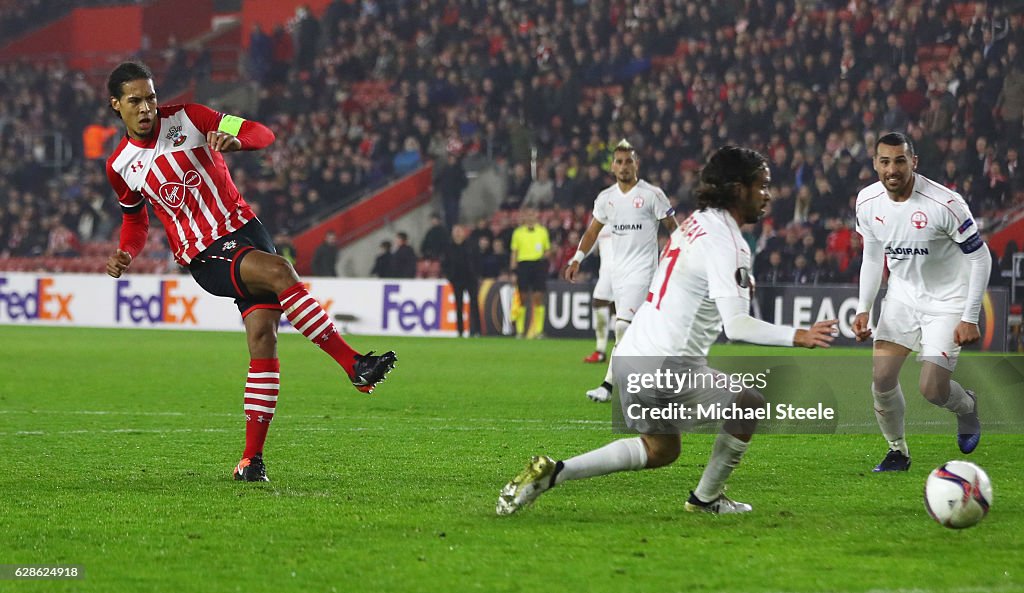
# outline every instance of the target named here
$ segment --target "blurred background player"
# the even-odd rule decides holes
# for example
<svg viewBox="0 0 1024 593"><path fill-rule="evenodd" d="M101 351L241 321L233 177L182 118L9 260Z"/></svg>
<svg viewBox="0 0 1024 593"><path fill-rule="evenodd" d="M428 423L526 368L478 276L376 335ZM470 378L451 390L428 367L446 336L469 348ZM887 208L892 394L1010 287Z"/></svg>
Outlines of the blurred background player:
<svg viewBox="0 0 1024 593"><path fill-rule="evenodd" d="M868 317L881 283L883 266L886 262L890 272L887 291L874 335L872 391L876 417L890 450L874 471L907 471L911 462L904 429L905 400L899 382L899 372L909 352L918 350L922 363L918 389L928 401L957 414L957 440L960 451L969 454L978 446L981 431L975 394L951 379L962 346L979 340L978 318L991 267L990 255L966 202L959 194L915 172L919 161L911 140L901 133L888 133L877 139L874 166L880 180L860 191L856 204L856 228L863 238L863 261L860 274L858 312L851 326L860 342L872 336Z"/></svg>
<svg viewBox="0 0 1024 593"><path fill-rule="evenodd" d="M745 387L738 393L718 388L694 388L675 393L651 390L633 394L623 388L637 361L644 359L679 361L693 372L718 373L707 367L707 354L723 327L728 339L775 346L827 347L834 339L836 320L820 321L808 330L771 324L749 316L751 255L739 226L757 222L770 200L770 174L766 159L754 150L724 146L712 156L702 172L697 196L698 210L672 235L650 284L650 297L639 309L630 328L616 346L612 362L620 389L620 402L627 427L640 433L641 437L617 440L603 447L563 461L535 455L528 466L501 490L496 510L499 515L509 515L532 503L543 492L565 481L593 477L620 471L658 468L672 463L679 455L681 443L680 432L687 422L638 418L628 410L634 403L648 409L684 405L688 407L737 404L742 409L759 409L766 402L759 392ZM751 512L752 506L731 500L723 494L725 482L741 460L756 427L756 419L726 421L716 439L703 475L684 506L686 511L719 514Z"/></svg>
<svg viewBox="0 0 1024 593"><path fill-rule="evenodd" d="M600 265L598 275L598 279L592 294L592 316L595 333L595 351L582 360L586 363L603 363L607 361L606 355L608 343L609 321L614 309L614 294L612 290L612 272L614 264L614 249L611 239L611 228L606 226L601 229L596 243L596 247L600 257Z"/></svg>
<svg viewBox="0 0 1024 593"><path fill-rule="evenodd" d="M547 256L551 248L550 236L546 227L538 223L537 211L531 208L525 208L521 211L523 223L513 231L510 243L511 258L510 267L516 278L517 288L521 302L521 308L515 319L517 338L537 338L543 335L546 312L544 301L546 292Z"/></svg>
<svg viewBox="0 0 1024 593"><path fill-rule="evenodd" d="M593 218L564 274L567 280L574 282L581 263L593 247L604 227L611 226L614 263L610 276L615 306L615 334L617 345L645 298L658 261L658 220L672 233L678 226L673 216L674 211L663 191L658 187L638 178L638 159L636 151L625 139L614 148L611 169L617 181L598 195L594 203ZM610 400L612 389L612 373L610 362L605 378L600 386L586 392L587 397L596 402L606 402Z"/></svg>
<svg viewBox="0 0 1024 593"><path fill-rule="evenodd" d="M294 328L341 364L355 388L369 394L392 369L396 360L394 352L360 355L345 342L320 304L310 295L289 261L277 255L269 235L235 186L221 153L265 148L274 141L274 134L262 124L219 112L197 103L159 107L150 69L139 62L124 62L112 71L107 81L111 108L120 115L127 132L105 165L108 179L118 197L123 216L118 249L107 259L107 274L118 279L144 248L149 228L148 201L164 228L176 262L187 268L200 286L210 294L233 298L243 318L251 360L245 386L246 442L243 454L233 473L235 480L268 481L262 454L269 426L275 412L281 379L277 350L277 331L282 311Z"/></svg>

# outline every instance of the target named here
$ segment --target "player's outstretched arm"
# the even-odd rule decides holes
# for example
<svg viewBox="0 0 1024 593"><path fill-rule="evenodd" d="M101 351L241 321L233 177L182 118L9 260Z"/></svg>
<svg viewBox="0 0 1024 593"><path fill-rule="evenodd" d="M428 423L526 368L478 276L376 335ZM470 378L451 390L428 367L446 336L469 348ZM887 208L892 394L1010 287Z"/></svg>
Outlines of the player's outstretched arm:
<svg viewBox="0 0 1024 593"><path fill-rule="evenodd" d="M801 329L769 323L749 315L749 299L741 297L721 297L714 299L723 321L724 332L729 339L770 346L798 346L807 348L828 347L834 339L837 320L820 321L809 329Z"/></svg>
<svg viewBox="0 0 1024 593"><path fill-rule="evenodd" d="M563 273L564 279L574 283L581 261L591 252L604 225L596 219L593 219L582 237L576 253L570 261Z"/></svg>
<svg viewBox="0 0 1024 593"><path fill-rule="evenodd" d="M852 329L858 341L863 341L871 337L871 330L869 326L869 314L881 284L884 265L884 250L881 242L865 236L863 242L863 258L859 281L859 293L857 313L852 324Z"/></svg>

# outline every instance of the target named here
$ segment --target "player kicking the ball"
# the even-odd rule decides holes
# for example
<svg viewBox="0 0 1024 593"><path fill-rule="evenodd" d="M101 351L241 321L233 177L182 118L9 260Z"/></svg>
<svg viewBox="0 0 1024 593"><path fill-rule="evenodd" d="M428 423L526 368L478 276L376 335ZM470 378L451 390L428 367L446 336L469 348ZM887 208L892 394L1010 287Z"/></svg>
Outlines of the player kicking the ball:
<svg viewBox="0 0 1024 593"><path fill-rule="evenodd" d="M957 414L957 440L960 452L971 453L979 444L981 431L975 394L951 379L962 346L979 340L978 317L991 265L989 253L963 197L915 172L918 161L911 141L901 133L888 133L877 140L874 166L880 180L859 192L856 204L856 224L864 245L859 292L858 312L852 326L859 341L872 337L868 316L881 283L884 260L890 269L888 288L874 334L872 391L876 417L890 450L874 471L907 471L911 463L904 430L905 400L897 377L909 352L918 350L923 361L919 382L920 391L928 401Z"/></svg>
<svg viewBox="0 0 1024 593"><path fill-rule="evenodd" d="M671 464L680 454L682 421L638 418L630 406L644 407L734 405L747 410L763 407L765 399L758 391L745 388L738 393L713 387L688 389L677 392L624 389L634 363L653 360L682 360L698 373L718 373L706 366L706 357L722 326L730 339L777 346L827 347L832 341L836 320L822 321L807 330L770 324L750 316L750 256L739 225L758 221L770 199L770 175L766 159L754 150L724 146L712 156L703 170L697 196L699 210L672 234L655 273L646 298L614 353L613 374L620 387L620 402L626 425L642 436L618 440L603 447L563 461L544 456L534 456L529 465L500 491L496 512L507 516L531 504L540 494L565 481L588 478L625 470L653 469ZM717 437L703 475L684 506L687 511L720 514L749 512L752 507L724 496L724 484L741 459L756 427L757 419L727 420Z"/></svg>
<svg viewBox="0 0 1024 593"><path fill-rule="evenodd" d="M277 255L270 237L234 184L221 153L264 148L275 140L273 132L261 124L195 104L158 107L151 71L140 63L126 62L115 68L108 78L109 103L125 123L126 134L106 164L107 177L119 200L123 215L119 246L107 261L107 274L118 279L143 249L149 230L148 203L162 223L176 262L187 268L199 285L210 294L234 299L243 319L251 359L244 390L246 425L245 449L232 474L237 481L268 481L263 460L263 447L278 400L280 373L277 351L277 330L282 313L295 328L340 364L357 390L368 393L391 372L396 360L394 352L359 354L345 342L320 304L310 295L289 261Z"/></svg>

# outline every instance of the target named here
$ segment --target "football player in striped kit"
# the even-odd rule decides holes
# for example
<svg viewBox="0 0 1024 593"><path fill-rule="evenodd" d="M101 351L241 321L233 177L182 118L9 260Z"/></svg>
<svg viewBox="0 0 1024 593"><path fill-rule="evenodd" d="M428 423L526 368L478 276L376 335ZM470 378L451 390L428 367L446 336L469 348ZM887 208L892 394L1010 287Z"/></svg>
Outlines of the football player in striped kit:
<svg viewBox="0 0 1024 593"><path fill-rule="evenodd" d="M149 228L148 204L162 224L176 262L187 269L203 289L214 295L233 298L243 318L251 360L244 392L246 423L245 448L232 476L239 481L268 481L263 460L263 447L276 406L281 381L277 351L277 330L281 315L344 368L355 388L369 394L392 369L397 358L393 352L359 354L346 343L323 308L308 292L290 263L278 255L270 237L234 184L221 153L265 148L276 139L267 126L197 104L158 106L152 73L143 63L125 61L112 71L108 80L110 106L123 120L127 132L106 164L107 177L118 198L123 216L118 249L107 260L107 274L118 279L144 248Z"/></svg>

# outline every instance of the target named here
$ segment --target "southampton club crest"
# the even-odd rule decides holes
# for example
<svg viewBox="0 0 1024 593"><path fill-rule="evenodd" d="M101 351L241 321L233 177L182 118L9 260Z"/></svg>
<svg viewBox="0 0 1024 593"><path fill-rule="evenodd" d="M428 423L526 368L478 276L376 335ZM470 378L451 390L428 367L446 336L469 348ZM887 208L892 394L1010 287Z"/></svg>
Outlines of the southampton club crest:
<svg viewBox="0 0 1024 593"><path fill-rule="evenodd" d="M187 140L187 136L183 135L182 133L183 126L177 125L179 126L172 126L165 138L172 142L173 147L179 147Z"/></svg>
<svg viewBox="0 0 1024 593"><path fill-rule="evenodd" d="M928 222L927 215L922 211L919 210L914 212L911 216L911 223L915 228L919 230L923 229L927 226Z"/></svg>

